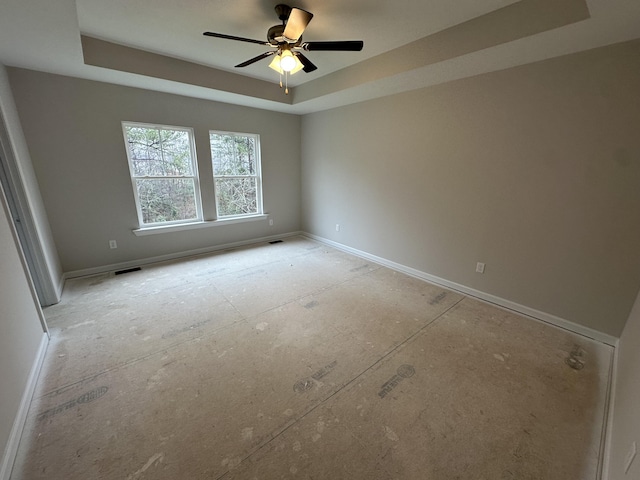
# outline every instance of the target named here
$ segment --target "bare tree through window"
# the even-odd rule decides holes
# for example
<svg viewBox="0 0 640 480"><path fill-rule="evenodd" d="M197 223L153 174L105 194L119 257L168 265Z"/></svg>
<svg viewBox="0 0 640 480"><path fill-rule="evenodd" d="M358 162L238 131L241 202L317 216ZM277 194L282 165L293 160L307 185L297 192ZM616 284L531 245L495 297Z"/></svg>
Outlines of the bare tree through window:
<svg viewBox="0 0 640 480"><path fill-rule="evenodd" d="M124 124L124 129L130 168L141 225L146 225L190 221L201 219L199 204L198 180L194 154L192 133L189 129L133 124Z"/></svg>
<svg viewBox="0 0 640 480"><path fill-rule="evenodd" d="M240 216L261 213L260 196L260 176L259 139L257 135L220 132L210 132L210 141L215 183L215 193L218 217Z"/></svg>

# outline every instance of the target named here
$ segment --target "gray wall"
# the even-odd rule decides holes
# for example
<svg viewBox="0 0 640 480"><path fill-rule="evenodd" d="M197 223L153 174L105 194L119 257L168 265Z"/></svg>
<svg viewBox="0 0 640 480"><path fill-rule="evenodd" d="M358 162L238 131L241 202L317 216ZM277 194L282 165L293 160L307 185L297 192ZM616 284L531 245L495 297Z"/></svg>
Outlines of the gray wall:
<svg viewBox="0 0 640 480"><path fill-rule="evenodd" d="M29 150L21 126L5 66L0 63L0 153L9 169L8 173L15 188L15 198L24 228L30 232L28 240L34 263L39 270L37 279L42 288L40 301L44 306L59 302L62 291L62 270L36 177L34 172Z"/></svg>
<svg viewBox="0 0 640 480"><path fill-rule="evenodd" d="M36 359L39 347L44 335L40 319L39 307L30 287L26 271L23 265L13 233L13 229L2 190L0 188L0 456L0 473L3 468L10 468L13 459L7 450L9 438L26 388L30 373Z"/></svg>
<svg viewBox="0 0 640 480"><path fill-rule="evenodd" d="M300 230L300 117L220 103L19 69L9 69L9 75L16 102L64 272L70 272L219 245ZM190 127L194 128L201 182L205 186L204 177L211 172L208 133L210 129L261 134L264 211L272 216L274 224L271 228L266 220L139 237L131 233L138 225L121 124L122 120ZM111 251L107 242L113 238L119 247ZM205 190L202 195L211 199L210 192Z"/></svg>
<svg viewBox="0 0 640 480"><path fill-rule="evenodd" d="M10 469L15 451L8 451L10 437L37 354L44 335L40 308L30 286L26 269L23 263L2 187L0 190L0 477ZM37 186L30 163L28 150L22 134L4 65L0 64L0 129L2 133L0 155L13 155L20 163L18 172L34 218L40 222L37 226L43 251L47 252L52 284L60 282L61 273Z"/></svg>
<svg viewBox="0 0 640 480"><path fill-rule="evenodd" d="M640 42L634 41L314 114L302 118L302 158L303 230L465 286L616 336L620 335L640 286L640 66ZM476 262L487 263L484 275L475 273Z"/></svg>
<svg viewBox="0 0 640 480"><path fill-rule="evenodd" d="M341 243L618 337L640 287L640 140L640 98L636 92L640 79L640 42L634 41L319 113L301 117L11 68L10 79L64 271L73 271L303 229ZM120 123L125 120L195 127L201 168L208 168L207 129L261 133L263 152L265 210L274 216L275 227L259 222L136 238L131 232L137 222ZM474 273L477 260L488 264L484 275ZM108 239L118 240L118 250L108 249Z"/></svg>
<svg viewBox="0 0 640 480"><path fill-rule="evenodd" d="M617 354L616 390L614 394L612 436L610 440L610 451L608 480L624 480L640 478L640 404L638 400L640 396L640 291L619 342ZM638 453L626 476L624 470L626 458L633 441L637 442Z"/></svg>

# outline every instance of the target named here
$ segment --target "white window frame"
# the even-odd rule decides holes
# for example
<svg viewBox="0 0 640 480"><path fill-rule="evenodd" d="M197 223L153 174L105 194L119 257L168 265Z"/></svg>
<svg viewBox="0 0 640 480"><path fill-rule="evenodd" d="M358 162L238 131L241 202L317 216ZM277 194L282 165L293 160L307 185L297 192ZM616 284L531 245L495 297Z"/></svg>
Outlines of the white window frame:
<svg viewBox="0 0 640 480"><path fill-rule="evenodd" d="M122 122L122 128L135 201L140 231L146 228L154 228L166 226L203 222L203 215L199 175L196 152L194 132L192 128L166 125L132 122ZM135 174L133 165L131 159L131 153L129 147L129 142L126 129L128 127L134 127L161 130L170 130L187 132L189 137L191 164L193 175L186 175L172 176L168 175L160 176L140 176ZM161 222L145 223L143 215L141 205L138 193L137 180L142 179L179 179L182 178L189 178L193 180L196 212L196 218Z"/></svg>
<svg viewBox="0 0 640 480"><path fill-rule="evenodd" d="M239 218L263 215L262 177L261 154L260 135L251 133L234 132L215 130L209 130L209 147L211 154L211 162L213 181L213 188L216 207L216 218L219 220L227 220ZM255 168L256 172L255 175L216 175L213 154L211 151L211 134L233 136L250 137L254 138L256 147L255 156ZM233 215L220 215L218 204L218 193L216 190L216 180L221 178L230 179L237 178L241 179L246 178L255 178L256 182L256 212Z"/></svg>

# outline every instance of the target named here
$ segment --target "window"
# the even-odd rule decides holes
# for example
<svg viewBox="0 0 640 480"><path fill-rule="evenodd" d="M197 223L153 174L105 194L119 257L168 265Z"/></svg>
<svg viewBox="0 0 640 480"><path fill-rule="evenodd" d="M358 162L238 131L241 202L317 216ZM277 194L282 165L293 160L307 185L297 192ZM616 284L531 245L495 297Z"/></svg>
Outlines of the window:
<svg viewBox="0 0 640 480"><path fill-rule="evenodd" d="M262 213L262 203L260 169L260 148L258 135L210 131L210 137L211 157L212 157L217 216L219 218L257 214Z"/></svg>
<svg viewBox="0 0 640 480"><path fill-rule="evenodd" d="M213 173L199 179L195 145L195 134L191 128L126 122L122 123L131 178L139 221L139 228L134 230L135 235L144 235L160 233L167 227L173 230L200 228L221 224L263 219L260 164L260 144L258 135L215 131L209 132ZM212 200L203 205L201 201L201 188L215 195L206 195Z"/></svg>
<svg viewBox="0 0 640 480"><path fill-rule="evenodd" d="M202 220L198 175L192 129L185 128L129 123L123 123L123 128L140 227L190 222Z"/></svg>

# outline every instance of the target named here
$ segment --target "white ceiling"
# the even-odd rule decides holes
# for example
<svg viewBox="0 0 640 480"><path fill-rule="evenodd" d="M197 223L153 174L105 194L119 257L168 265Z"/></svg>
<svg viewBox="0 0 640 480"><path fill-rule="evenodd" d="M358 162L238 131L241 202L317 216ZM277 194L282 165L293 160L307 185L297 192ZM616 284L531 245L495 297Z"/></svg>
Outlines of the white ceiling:
<svg viewBox="0 0 640 480"><path fill-rule="evenodd" d="M314 73L300 72L291 78L290 85L299 86L297 93L282 101L272 101L257 91L277 88L277 74L267 68L268 59L242 69L233 69L235 65L269 49L263 46L202 36L202 32L210 31L263 40L269 27L279 23L274 10L277 0L38 0L3 0L0 4L0 62L8 65L286 112L302 114L562 55L640 37L640 0L586 0L589 18L572 21L565 25L519 36L517 32L494 45L478 43L477 51L455 53L436 60L423 58L414 62L432 42L461 38L473 28L472 18L496 18L499 26L499 12L526 4L540 4L531 19L533 23L550 14L544 0L401 0L383 2L378 0L300 0L289 4L313 12L315 16L305 31L304 40L364 40L363 52L309 52L305 54L319 67ZM254 79L256 94L206 86L84 64L80 34L210 67L212 77L227 71L240 82L248 80L237 75ZM568 10L585 0L554 0ZM392 68L393 58L405 59ZM451 35L437 36L447 28Z"/></svg>

